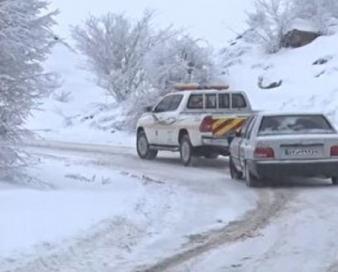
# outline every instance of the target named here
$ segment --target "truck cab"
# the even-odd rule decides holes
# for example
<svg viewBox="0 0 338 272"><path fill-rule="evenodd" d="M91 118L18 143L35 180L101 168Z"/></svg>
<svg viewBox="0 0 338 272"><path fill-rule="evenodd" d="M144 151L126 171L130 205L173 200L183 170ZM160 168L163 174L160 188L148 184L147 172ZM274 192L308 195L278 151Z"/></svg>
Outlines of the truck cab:
<svg viewBox="0 0 338 272"><path fill-rule="evenodd" d="M191 164L193 158L203 156L209 158L216 158L220 155L229 156L229 147L231 140L239 129L242 127L247 117L251 115L252 111L250 103L245 93L241 91L229 91L226 86L206 86L188 85L186 86L178 86L175 91L163 97L159 103L154 107L148 110L140 119L137 126L137 150L140 157L144 159L154 159L160 150L175 151L180 152L182 162L185 166Z"/></svg>

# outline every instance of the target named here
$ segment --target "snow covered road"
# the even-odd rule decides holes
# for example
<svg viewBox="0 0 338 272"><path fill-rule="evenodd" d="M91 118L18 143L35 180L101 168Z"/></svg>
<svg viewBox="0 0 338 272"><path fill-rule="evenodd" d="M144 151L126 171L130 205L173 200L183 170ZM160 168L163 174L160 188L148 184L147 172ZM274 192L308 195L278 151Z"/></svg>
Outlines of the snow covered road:
<svg viewBox="0 0 338 272"><path fill-rule="evenodd" d="M225 160L210 161L202 159L196 168L182 168L176 155L165 154L153 162L139 160L132 149L121 147L101 146L53 142L31 143L26 149L35 157L39 157L45 166L37 170L38 178L57 188L59 194L65 191L86 192L80 197L94 201L102 200L95 206L99 212L84 206L91 216L91 221L76 231L76 225L72 230L59 231L64 238L57 237L57 242L47 235L29 254L18 251L13 255L2 258L0 245L0 271L103 271L211 271L331 271L335 271L338 250L338 245L335 241L338 223L337 189L322 181L288 181L286 186L254 190L246 188L244 184L230 180ZM55 177L48 179L48 173ZM72 226L72 219L66 225Z"/></svg>

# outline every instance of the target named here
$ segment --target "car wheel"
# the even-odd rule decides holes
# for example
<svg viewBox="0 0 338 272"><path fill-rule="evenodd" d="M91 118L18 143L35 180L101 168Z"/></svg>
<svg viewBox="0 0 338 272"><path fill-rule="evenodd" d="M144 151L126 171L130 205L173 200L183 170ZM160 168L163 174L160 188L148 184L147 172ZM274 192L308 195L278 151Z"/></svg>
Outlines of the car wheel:
<svg viewBox="0 0 338 272"><path fill-rule="evenodd" d="M243 174L241 173L243 172L238 171L235 166L235 165L231 156L230 157L229 165L231 178L235 180L239 180L242 179Z"/></svg>
<svg viewBox="0 0 338 272"><path fill-rule="evenodd" d="M248 187L258 187L259 183L259 179L252 174L248 166L247 161L245 164L245 180Z"/></svg>
<svg viewBox="0 0 338 272"><path fill-rule="evenodd" d="M180 143L180 154L181 160L184 166L191 166L193 161L193 148L190 139L188 135L184 135L181 140Z"/></svg>
<svg viewBox="0 0 338 272"><path fill-rule="evenodd" d="M137 152L140 158L144 159L151 160L155 159L158 153L158 151L150 148L146 135L144 131L142 131L138 133L137 138Z"/></svg>
<svg viewBox="0 0 338 272"><path fill-rule="evenodd" d="M332 184L334 185L338 185L338 177L333 177L332 180Z"/></svg>

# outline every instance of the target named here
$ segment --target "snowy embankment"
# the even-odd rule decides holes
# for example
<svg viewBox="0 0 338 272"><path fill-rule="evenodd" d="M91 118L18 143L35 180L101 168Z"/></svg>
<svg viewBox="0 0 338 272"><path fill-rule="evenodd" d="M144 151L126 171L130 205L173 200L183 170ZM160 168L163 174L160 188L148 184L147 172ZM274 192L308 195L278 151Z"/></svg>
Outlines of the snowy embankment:
<svg viewBox="0 0 338 272"><path fill-rule="evenodd" d="M338 68L338 34L320 37L310 44L306 46L296 49L284 49L275 54L268 55L258 49L256 45L249 44L240 39L228 49L228 54L226 54L225 61L227 68L229 83L232 88L243 90L247 92L255 109L259 110L286 111L313 111L326 113L337 126L338 124L338 88L337 84ZM271 89L260 89L258 85L259 78L263 78L263 85L269 85L270 83L282 81L282 87Z"/></svg>
<svg viewBox="0 0 338 272"><path fill-rule="evenodd" d="M32 131L37 139L44 139L54 141L72 142L94 144L109 144L121 146L132 146L134 143L134 138L129 132L122 132L114 128L114 122L119 121L120 109L112 107L105 107L105 104L114 105L103 89L98 88L92 75L84 69L85 65L81 56L64 45L58 44L53 50L52 54L45 65L47 70L55 72L60 76L60 88L56 92L43 100L39 109L34 111L26 123L26 127Z"/></svg>
<svg viewBox="0 0 338 272"><path fill-rule="evenodd" d="M28 173L35 179L19 184L0 183L0 196L1 200L0 215L0 271L12 271L17 268L22 269L17 271L49 271L56 268L65 270L75 266L80 271L106 271L103 266L105 262L118 271L123 271L134 263L152 263L154 259L175 252L200 233L221 228L230 222L244 215L247 211L255 208L257 197L253 191L245 190L244 185L224 181L223 162L219 169L215 165L209 169L192 169L189 176L182 177L187 169L176 167L176 159L166 158L167 162L141 162L133 155L128 154L122 155L119 149L115 154L90 150L65 151L57 149L31 149L27 151L40 160ZM87 252L91 252L91 265L84 262ZM150 164L158 170L153 170ZM207 180L202 176L209 176Z"/></svg>

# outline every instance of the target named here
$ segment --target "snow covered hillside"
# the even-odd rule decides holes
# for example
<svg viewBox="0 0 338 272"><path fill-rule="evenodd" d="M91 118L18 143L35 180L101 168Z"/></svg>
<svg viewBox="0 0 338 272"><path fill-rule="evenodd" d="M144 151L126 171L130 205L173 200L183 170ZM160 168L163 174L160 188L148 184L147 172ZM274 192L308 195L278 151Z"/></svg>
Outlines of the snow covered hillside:
<svg viewBox="0 0 338 272"><path fill-rule="evenodd" d="M112 143L118 145L131 145L132 139L128 133L117 132L110 126L111 124L107 118L104 108L101 104L108 104L112 102L105 94L104 90L97 87L93 78L90 73L82 69L84 64L83 60L79 54L62 44L58 44L53 50L52 54L45 65L47 70L55 72L59 75L61 86L54 94L41 101L41 105L39 109L34 111L26 123L28 128L32 130L36 137L40 137L51 140L91 143L97 142L104 143ZM109 114L115 114L111 110Z"/></svg>
<svg viewBox="0 0 338 272"><path fill-rule="evenodd" d="M338 50L336 46L338 39L338 33L330 36L321 36L309 45L296 49L284 49L275 54L267 54L255 44L246 43L243 39L238 39L226 46L225 52L222 57L221 64L226 72L224 77L232 89L246 90L255 109L260 110L281 110L285 111L306 110L325 112L338 126L338 113L337 109L338 89L336 82L338 70ZM57 72L61 77L62 86L57 93L71 92L69 101L65 103L57 100L60 95L53 95L49 98L42 101L41 111L35 111L32 117L27 121L27 127L33 130L37 135L47 139L75 142L98 143L109 143L127 145L133 145L133 137L126 133L119 132L111 125L119 119L120 111L107 110L102 104L112 104L111 100L104 91L96 86L92 74L81 69L84 64L84 57L74 52L62 45L57 45L46 65L49 70ZM67 19L71 16L62 15L62 12L68 12L71 6L61 1L55 1L53 6L61 8L60 23L59 30L67 36ZM243 30L244 14L251 2L247 1L243 4L242 9L236 8L237 20L232 20L233 26L227 20L227 26L231 29L239 24ZM272 89L261 89L258 83L261 78L263 86L271 83L282 81L282 86ZM214 39L215 35L208 36L201 30L200 34L216 46L220 44ZM225 42L230 36L225 30L224 35L219 33ZM69 19L71 23L79 23L80 19L78 15L76 18ZM215 29L216 21L209 25L210 29ZM179 26L184 25L184 21L179 21ZM86 16L84 9L81 13ZM224 11L225 18L228 12ZM162 15L159 15L159 23Z"/></svg>
<svg viewBox="0 0 338 272"><path fill-rule="evenodd" d="M336 45L338 41L338 33L330 36L324 36L320 37L310 44L301 48L293 49L284 49L275 54L266 54L255 45L249 44L242 39L238 39L226 50L224 63L226 67L230 88L244 90L248 93L253 105L256 110L289 111L313 111L326 113L337 126L338 124L338 87L337 83L338 67L338 49ZM261 89L259 86L260 77L263 85L268 85L272 83L282 81L281 87L270 89Z"/></svg>

